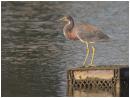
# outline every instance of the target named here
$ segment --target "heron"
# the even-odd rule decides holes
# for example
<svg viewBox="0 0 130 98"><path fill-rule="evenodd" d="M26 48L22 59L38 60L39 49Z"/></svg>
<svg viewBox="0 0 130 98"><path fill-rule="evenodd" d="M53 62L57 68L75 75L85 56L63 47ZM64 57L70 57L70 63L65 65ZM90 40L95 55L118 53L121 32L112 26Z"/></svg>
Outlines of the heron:
<svg viewBox="0 0 130 98"><path fill-rule="evenodd" d="M61 18L58 20L65 22L65 27L64 25L63 31L65 38L71 40L75 40L73 41L78 40L82 42L82 43L86 45L86 54L83 64L84 67L95 66L97 66L94 63L94 58L96 49L95 47L95 43L98 42L104 42L109 40L109 36L102 32L102 30L98 28L94 25L88 23L82 24L77 24L75 23L73 18L70 16L65 16ZM88 57L90 54L90 48L92 52L91 55L92 55L90 60L90 64L88 64L88 60L87 62Z"/></svg>

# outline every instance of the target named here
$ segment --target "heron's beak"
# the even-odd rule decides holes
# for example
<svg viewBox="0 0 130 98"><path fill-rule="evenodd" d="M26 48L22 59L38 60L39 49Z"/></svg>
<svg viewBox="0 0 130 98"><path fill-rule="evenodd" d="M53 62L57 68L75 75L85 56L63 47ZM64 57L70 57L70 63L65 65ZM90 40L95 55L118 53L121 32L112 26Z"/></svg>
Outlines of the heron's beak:
<svg viewBox="0 0 130 98"><path fill-rule="evenodd" d="M58 20L60 21L67 21L67 18L65 17L63 17Z"/></svg>

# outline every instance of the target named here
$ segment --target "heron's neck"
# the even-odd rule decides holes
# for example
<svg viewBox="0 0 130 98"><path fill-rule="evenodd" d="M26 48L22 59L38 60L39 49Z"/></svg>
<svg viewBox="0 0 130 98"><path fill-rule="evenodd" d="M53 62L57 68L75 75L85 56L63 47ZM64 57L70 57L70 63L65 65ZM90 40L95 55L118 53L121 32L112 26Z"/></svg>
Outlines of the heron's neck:
<svg viewBox="0 0 130 98"><path fill-rule="evenodd" d="M65 25L64 29L64 33L68 33L71 32L74 26L74 22L75 21L72 20L68 21L69 22Z"/></svg>

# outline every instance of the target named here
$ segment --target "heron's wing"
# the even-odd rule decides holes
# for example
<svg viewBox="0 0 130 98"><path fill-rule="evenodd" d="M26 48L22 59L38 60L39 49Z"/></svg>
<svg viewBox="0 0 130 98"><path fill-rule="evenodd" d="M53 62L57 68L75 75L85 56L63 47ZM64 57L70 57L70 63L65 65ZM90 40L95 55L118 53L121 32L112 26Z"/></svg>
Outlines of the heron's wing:
<svg viewBox="0 0 130 98"><path fill-rule="evenodd" d="M84 24L86 25L80 25L76 27L77 36L80 37L78 38L84 41L93 42L97 41L101 39L105 39L103 38L108 37L103 33L102 32L102 31L96 27L92 25L88 24Z"/></svg>

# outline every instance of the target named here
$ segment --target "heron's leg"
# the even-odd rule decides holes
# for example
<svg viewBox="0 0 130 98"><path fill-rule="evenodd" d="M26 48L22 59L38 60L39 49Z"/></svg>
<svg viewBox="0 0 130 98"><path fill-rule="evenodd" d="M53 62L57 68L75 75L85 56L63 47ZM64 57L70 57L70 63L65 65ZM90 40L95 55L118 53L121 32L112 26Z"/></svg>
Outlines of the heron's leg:
<svg viewBox="0 0 130 98"><path fill-rule="evenodd" d="M86 47L87 45L86 50L86 55L85 59L83 63L83 66L85 66L89 53L89 47L87 41L86 43ZM88 65L88 64L87 63L87 65Z"/></svg>
<svg viewBox="0 0 130 98"><path fill-rule="evenodd" d="M94 62L95 50L96 50L94 46L92 46L92 56L90 66L96 66L92 63Z"/></svg>

